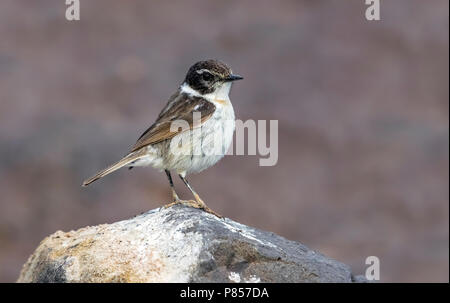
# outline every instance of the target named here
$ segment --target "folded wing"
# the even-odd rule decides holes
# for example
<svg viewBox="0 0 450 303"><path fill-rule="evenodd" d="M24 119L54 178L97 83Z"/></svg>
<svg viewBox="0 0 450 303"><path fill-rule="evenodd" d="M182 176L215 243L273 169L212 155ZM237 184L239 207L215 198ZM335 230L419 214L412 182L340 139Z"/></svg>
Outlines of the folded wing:
<svg viewBox="0 0 450 303"><path fill-rule="evenodd" d="M184 94L180 94L176 98L169 100L169 102L160 114L158 118L153 125L148 128L139 138L130 152L134 152L146 146L158 143L171 138L184 131L187 129L176 129L171 131L171 126L174 121L179 120L183 120L187 122L191 129L200 126L212 116L215 110L215 105L212 103L201 97ZM194 112L200 112L200 123L195 125L194 124L194 116Z"/></svg>

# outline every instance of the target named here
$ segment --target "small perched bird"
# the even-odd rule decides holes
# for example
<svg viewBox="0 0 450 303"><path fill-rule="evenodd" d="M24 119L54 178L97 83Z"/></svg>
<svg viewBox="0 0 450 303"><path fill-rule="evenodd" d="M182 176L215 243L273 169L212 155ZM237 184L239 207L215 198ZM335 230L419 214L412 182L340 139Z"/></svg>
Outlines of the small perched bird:
<svg viewBox="0 0 450 303"><path fill-rule="evenodd" d="M229 94L233 81L243 79L243 77L232 73L231 69L225 64L216 60L208 60L195 63L188 71L184 81L175 93L171 96L153 124L141 135L129 153L117 162L84 181L82 185L85 186L123 167L146 166L150 165L166 173L172 192L173 202L163 206L168 207L177 204L182 204L202 209L219 217L222 217L208 207L190 185L185 177L189 174L199 172L217 163L224 155L231 144L235 125L235 119L233 107L230 101ZM195 200L181 200L175 191L170 171L175 171L194 196ZM173 125L181 120L190 127L184 128ZM217 137L220 141L217 147ZM195 136L197 130L199 135Z"/></svg>

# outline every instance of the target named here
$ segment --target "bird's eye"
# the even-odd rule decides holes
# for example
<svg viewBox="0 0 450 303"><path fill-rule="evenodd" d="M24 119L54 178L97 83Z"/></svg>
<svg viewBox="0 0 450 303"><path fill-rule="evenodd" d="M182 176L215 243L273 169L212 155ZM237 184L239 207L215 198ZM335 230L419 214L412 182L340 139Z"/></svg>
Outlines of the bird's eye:
<svg viewBox="0 0 450 303"><path fill-rule="evenodd" d="M214 80L212 79L215 77L208 72L204 72L202 75L203 80L208 81Z"/></svg>

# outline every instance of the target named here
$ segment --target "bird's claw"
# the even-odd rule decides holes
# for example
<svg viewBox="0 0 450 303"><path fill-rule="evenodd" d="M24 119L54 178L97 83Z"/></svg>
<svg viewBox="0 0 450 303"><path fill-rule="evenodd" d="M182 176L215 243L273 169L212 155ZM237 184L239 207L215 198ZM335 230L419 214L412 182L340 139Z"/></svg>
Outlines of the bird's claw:
<svg viewBox="0 0 450 303"><path fill-rule="evenodd" d="M165 205L160 208L162 208L166 209L172 206L180 204L195 208L204 210L204 211L214 215L219 218L223 218L224 217L211 209L204 203L194 200L187 200L175 199L174 201Z"/></svg>

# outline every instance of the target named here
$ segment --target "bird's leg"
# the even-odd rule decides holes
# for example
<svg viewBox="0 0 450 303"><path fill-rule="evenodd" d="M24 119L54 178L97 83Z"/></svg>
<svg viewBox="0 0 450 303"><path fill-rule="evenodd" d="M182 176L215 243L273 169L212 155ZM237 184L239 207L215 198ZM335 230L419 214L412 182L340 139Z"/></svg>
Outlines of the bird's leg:
<svg viewBox="0 0 450 303"><path fill-rule="evenodd" d="M180 200L174 188L174 186L173 182L170 172L171 171L165 170L165 172L169 181L172 193L173 201L174 202Z"/></svg>
<svg viewBox="0 0 450 303"><path fill-rule="evenodd" d="M206 205L200 197L190 185L186 179L182 174L179 174L179 176L195 197L195 201L190 200L189 202L194 202L195 206L193 204L193 207L202 209L209 213L210 213L220 218L224 218L222 216L211 209Z"/></svg>
<svg viewBox="0 0 450 303"><path fill-rule="evenodd" d="M166 208L170 207L174 205L181 204L197 208L202 208L200 207L199 207L197 202L193 200L181 200L178 196L174 188L174 186L173 181L170 172L171 171L165 170L165 172L169 181L172 193L173 201L173 202L167 204L162 207Z"/></svg>

